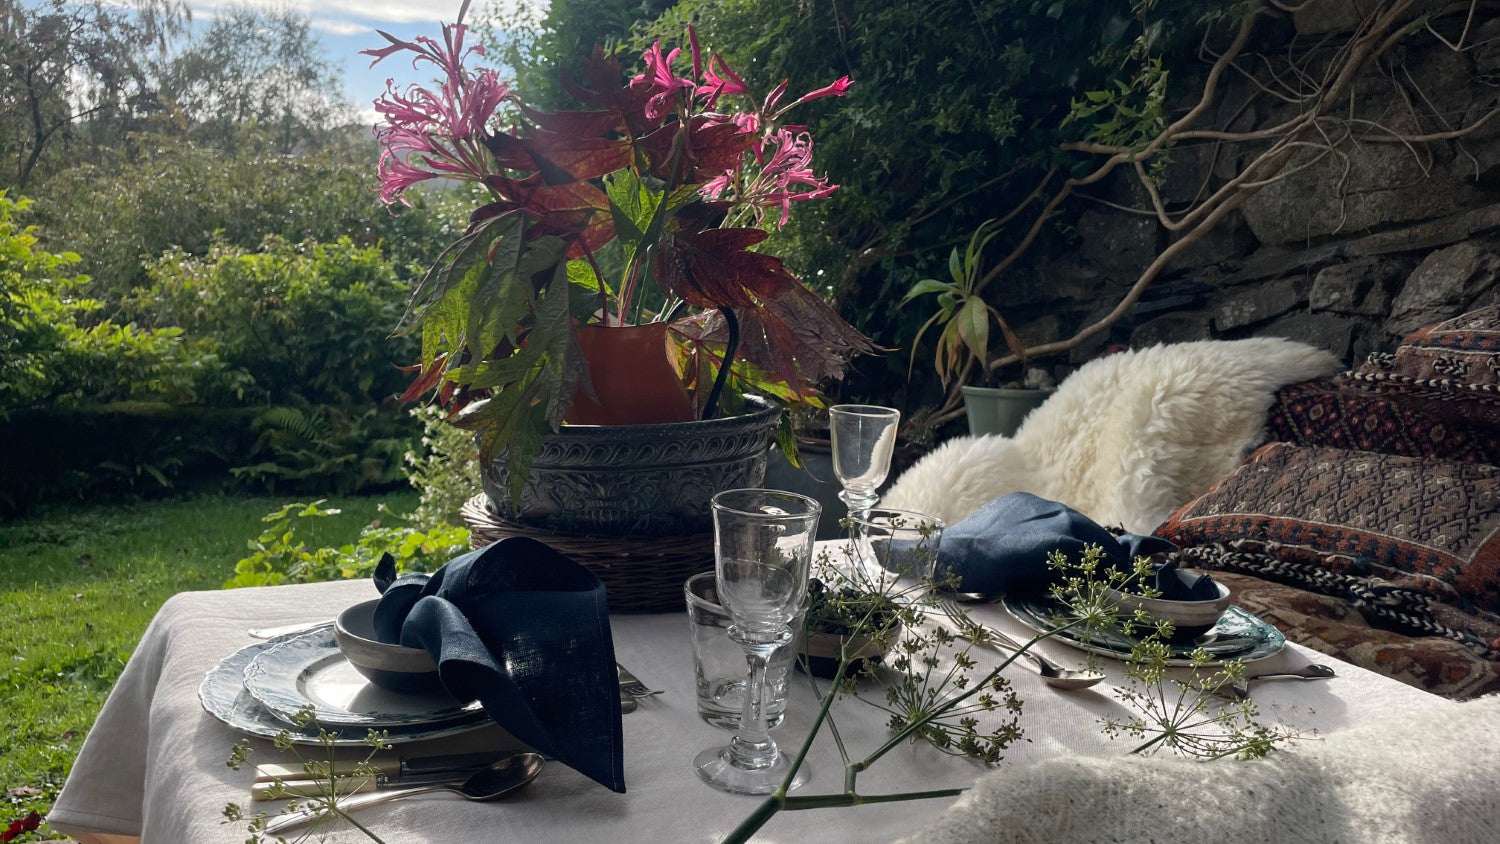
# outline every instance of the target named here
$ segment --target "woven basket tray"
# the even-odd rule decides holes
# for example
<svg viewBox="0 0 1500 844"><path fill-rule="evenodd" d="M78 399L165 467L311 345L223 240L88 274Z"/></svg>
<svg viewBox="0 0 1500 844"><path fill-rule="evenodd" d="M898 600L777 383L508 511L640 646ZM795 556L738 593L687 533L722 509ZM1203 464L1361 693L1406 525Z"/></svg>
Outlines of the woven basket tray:
<svg viewBox="0 0 1500 844"><path fill-rule="evenodd" d="M480 494L469 500L460 512L471 533L471 546L476 549L508 537L527 536L543 542L594 572L606 586L610 612L625 613L685 612L684 582L689 576L714 569L712 534L675 537L588 536L563 534L505 521L496 512L486 495Z"/></svg>

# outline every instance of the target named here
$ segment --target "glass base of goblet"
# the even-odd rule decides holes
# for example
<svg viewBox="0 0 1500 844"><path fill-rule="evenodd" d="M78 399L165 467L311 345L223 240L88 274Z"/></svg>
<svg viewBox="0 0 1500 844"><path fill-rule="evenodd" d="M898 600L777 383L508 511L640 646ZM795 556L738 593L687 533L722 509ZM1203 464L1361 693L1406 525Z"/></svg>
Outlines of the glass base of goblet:
<svg viewBox="0 0 1500 844"><path fill-rule="evenodd" d="M700 778L714 788L730 793L752 795L763 795L772 793L783 783L792 761L785 753L778 750L772 764L761 768L749 769L736 766L731 762L731 747L725 746L704 750L694 759L694 769ZM805 783L809 775L808 764L804 761L788 790L793 790Z"/></svg>
<svg viewBox="0 0 1500 844"><path fill-rule="evenodd" d="M838 495L848 508L850 515L856 514L874 507L880 501L880 497L871 489L853 489L845 487Z"/></svg>

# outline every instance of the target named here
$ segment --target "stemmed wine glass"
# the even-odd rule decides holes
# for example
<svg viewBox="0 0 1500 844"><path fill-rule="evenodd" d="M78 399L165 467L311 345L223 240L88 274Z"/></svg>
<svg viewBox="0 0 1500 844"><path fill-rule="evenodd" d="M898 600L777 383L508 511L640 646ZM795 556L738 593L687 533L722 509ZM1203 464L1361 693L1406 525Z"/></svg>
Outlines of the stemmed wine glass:
<svg viewBox="0 0 1500 844"><path fill-rule="evenodd" d="M885 480L890 468L900 414L899 410L880 406L847 404L833 406L830 410L830 426L834 472L844 489L838 495L847 505L851 514L873 507L880 500L875 491Z"/></svg>
<svg viewBox="0 0 1500 844"><path fill-rule="evenodd" d="M812 554L821 508L816 500L794 493L761 489L740 489L717 493L711 503L715 528L716 574L719 600L732 618L728 636L745 649L749 669L741 726L728 745L704 750L694 760L695 771L711 786L734 794L769 794L782 784L791 762L769 736L766 709L770 692L766 680L768 658L793 638L788 624L800 608L807 591ZM804 765L790 787L800 785L807 777Z"/></svg>

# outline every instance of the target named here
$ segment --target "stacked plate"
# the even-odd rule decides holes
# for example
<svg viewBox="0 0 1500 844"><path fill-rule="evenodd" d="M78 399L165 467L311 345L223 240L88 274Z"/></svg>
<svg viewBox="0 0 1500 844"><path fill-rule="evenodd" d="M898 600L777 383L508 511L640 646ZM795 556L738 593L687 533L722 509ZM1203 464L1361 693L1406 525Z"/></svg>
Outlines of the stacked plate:
<svg viewBox="0 0 1500 844"><path fill-rule="evenodd" d="M335 745L363 745L370 729L386 731L389 744L400 744L437 738L482 728L491 722L477 701L464 705L442 691L423 693L397 693L381 689L357 673L339 650L331 624L249 645L222 661L206 675L198 691L205 710L237 731L271 739L286 730L294 743L317 744L319 727L333 735ZM300 711L311 708L315 721L299 728L294 722Z"/></svg>
<svg viewBox="0 0 1500 844"><path fill-rule="evenodd" d="M1274 626L1238 606L1230 606L1211 630L1189 642L1170 642L1167 665L1193 666L1192 654L1200 647L1209 653L1208 667L1236 660L1247 663L1267 658L1281 651L1286 643L1285 636ZM1056 633L1056 640L1088 652L1121 659L1127 658L1139 640L1114 630L1105 630L1088 637L1081 628L1073 628ZM1038 632L1048 632L1058 627L1053 621L1061 609L1048 598L1028 598L1007 595L1004 599L1005 609L1022 624Z"/></svg>

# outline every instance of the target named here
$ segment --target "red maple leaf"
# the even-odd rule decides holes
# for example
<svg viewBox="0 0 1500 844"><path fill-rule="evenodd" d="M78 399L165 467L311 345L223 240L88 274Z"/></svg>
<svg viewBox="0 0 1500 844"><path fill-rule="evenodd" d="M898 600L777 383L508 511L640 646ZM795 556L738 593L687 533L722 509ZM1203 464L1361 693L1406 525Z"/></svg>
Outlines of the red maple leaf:
<svg viewBox="0 0 1500 844"><path fill-rule="evenodd" d="M687 125L687 134L682 143L680 158L674 164L673 155L683 124L675 119L640 140L649 161L651 175L679 182L710 180L738 166L755 138L754 133L744 131L733 123L699 115L692 118Z"/></svg>
<svg viewBox="0 0 1500 844"><path fill-rule="evenodd" d="M799 394L810 394L812 384L841 373L852 355L875 350L874 344L846 323L822 299L802 285L778 258L749 250L768 236L763 230L743 228L694 230L693 226L673 230L664 237L653 266L656 280L663 290L703 309L733 308L740 321L739 357L775 375ZM683 332L722 346L724 336L722 316L697 320L697 327Z"/></svg>

